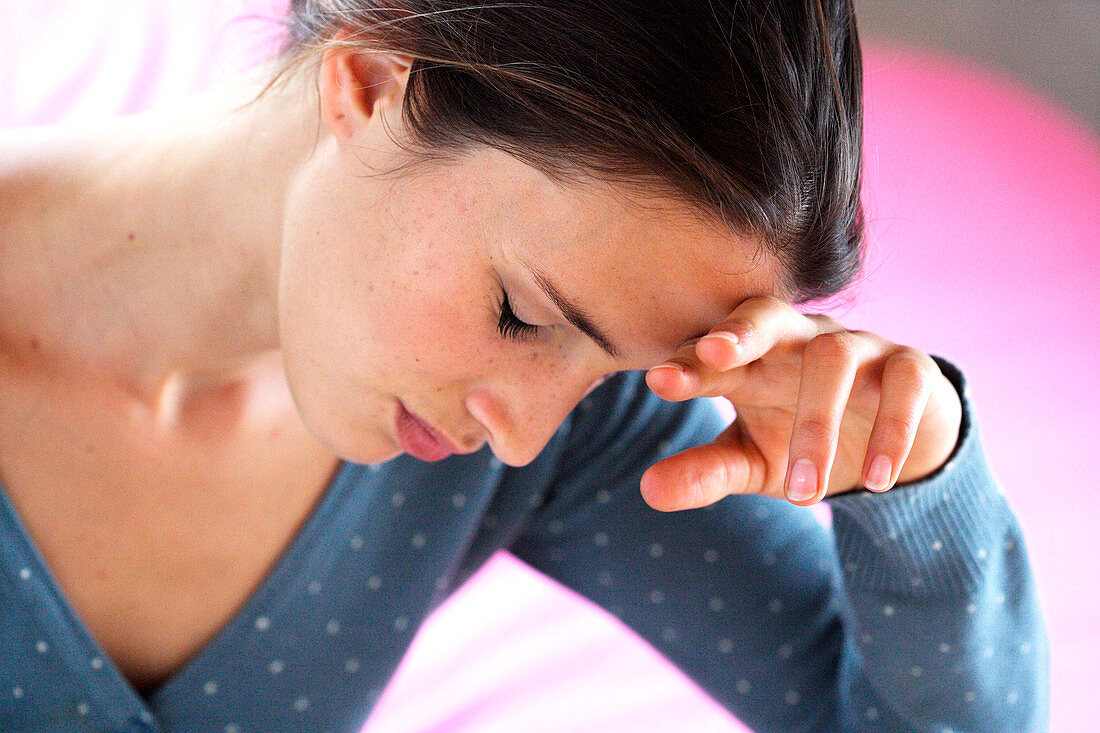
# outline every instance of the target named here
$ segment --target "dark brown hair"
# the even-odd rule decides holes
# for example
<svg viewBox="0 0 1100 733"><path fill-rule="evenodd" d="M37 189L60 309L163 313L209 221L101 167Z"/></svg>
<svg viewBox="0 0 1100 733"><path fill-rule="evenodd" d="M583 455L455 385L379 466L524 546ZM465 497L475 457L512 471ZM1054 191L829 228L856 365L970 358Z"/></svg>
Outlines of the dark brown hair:
<svg viewBox="0 0 1100 733"><path fill-rule="evenodd" d="M411 166L451 162L478 144L501 149L560 182L593 178L642 192L665 194L686 203L703 218L756 241L779 258L793 302L805 303L839 293L858 275L862 262L863 214L860 199L862 127L861 49L851 0L509 0L476 4L459 0L292 0L280 59L283 71L331 46L337 29L350 33L339 45L401 54L414 58L401 113L410 138L402 145Z"/></svg>

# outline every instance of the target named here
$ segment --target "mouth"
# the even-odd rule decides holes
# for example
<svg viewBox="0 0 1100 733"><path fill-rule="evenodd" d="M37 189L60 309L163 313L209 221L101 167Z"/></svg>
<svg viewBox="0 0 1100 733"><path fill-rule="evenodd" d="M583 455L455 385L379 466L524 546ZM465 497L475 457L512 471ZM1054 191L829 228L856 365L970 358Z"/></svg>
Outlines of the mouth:
<svg viewBox="0 0 1100 733"><path fill-rule="evenodd" d="M458 448L445 434L418 415L409 411L400 400L397 400L398 409L395 419L395 433L403 451L417 459L425 461L437 461L459 452Z"/></svg>

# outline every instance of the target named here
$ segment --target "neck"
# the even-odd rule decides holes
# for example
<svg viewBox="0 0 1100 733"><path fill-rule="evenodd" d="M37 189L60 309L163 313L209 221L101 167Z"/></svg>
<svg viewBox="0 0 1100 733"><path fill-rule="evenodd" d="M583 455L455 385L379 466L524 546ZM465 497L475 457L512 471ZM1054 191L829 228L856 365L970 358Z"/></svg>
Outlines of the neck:
<svg viewBox="0 0 1100 733"><path fill-rule="evenodd" d="M320 138L315 93L305 70L252 105L237 110L261 88L270 71L263 68L176 107L118 120L98 129L45 128L0 135L0 207L0 344L4 351L105 373L137 400L158 407L166 395L224 385L278 348L277 301L284 196L296 170L309 156Z"/></svg>

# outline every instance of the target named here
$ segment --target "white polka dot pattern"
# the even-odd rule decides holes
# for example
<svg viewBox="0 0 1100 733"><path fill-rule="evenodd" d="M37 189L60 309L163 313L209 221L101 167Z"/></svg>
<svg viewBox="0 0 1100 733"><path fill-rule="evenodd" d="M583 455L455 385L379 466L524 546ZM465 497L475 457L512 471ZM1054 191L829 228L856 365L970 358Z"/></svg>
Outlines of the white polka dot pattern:
<svg viewBox="0 0 1100 733"><path fill-rule="evenodd" d="M932 705L954 728L965 730L967 710L995 711L999 730L1031 730L1029 711L1042 707L1035 672L1047 655L1026 609L1032 598L1017 529L991 490L976 454L938 478L877 494L855 491L829 500L831 528L781 499L735 495L696 511L655 512L638 492L639 473L665 450L677 453L719 425L696 403L664 403L650 394L639 374L621 376L638 389L589 398L587 414L528 467L506 468L486 451L427 464L408 457L347 472L346 494L334 493L259 589L210 652L201 653L160 699L161 706L177 703L202 719L194 729L238 733L277 730L342 731L349 710L361 711L375 702L432 603L438 603L506 543L516 557L595 601L736 707L738 716L767 729L769 721L819 721L826 730L840 706L818 682L839 651L858 641L857 652L843 657L853 665L844 716L870 730L904 728L913 710ZM86 688L112 668L83 643L63 641L64 630L31 621L16 650L22 666L11 672L0 657L0 708L44 709L36 678L42 670L58 679L69 717L95 727L101 718L137 720L135 711ZM17 555L0 567L24 594L43 584L31 560ZM591 452L601 445L627 445L632 458ZM84 668L84 679L65 682L63 675ZM1005 618L1013 619L1012 634L1003 634Z"/></svg>

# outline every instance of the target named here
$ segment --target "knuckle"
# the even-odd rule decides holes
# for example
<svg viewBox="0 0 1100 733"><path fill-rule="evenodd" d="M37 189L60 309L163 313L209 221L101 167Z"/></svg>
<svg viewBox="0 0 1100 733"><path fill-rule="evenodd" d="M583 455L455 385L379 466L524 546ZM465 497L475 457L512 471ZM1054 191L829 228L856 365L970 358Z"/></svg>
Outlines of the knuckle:
<svg viewBox="0 0 1100 733"><path fill-rule="evenodd" d="M726 494L728 489L733 483L733 477L731 473L731 466L726 462L718 460L707 474L700 486L700 500L707 503L715 501Z"/></svg>
<svg viewBox="0 0 1100 733"><path fill-rule="evenodd" d="M930 384L934 376L939 370L934 360L927 354L911 347L901 347L888 358L886 368L892 378L905 384L916 390L923 389Z"/></svg>
<svg viewBox="0 0 1100 733"><path fill-rule="evenodd" d="M819 334L811 339L806 348L806 352L815 357L835 361L849 362L855 360L859 349L856 337L849 332L842 331Z"/></svg>
<svg viewBox="0 0 1100 733"><path fill-rule="evenodd" d="M801 418L798 427L798 432L812 443L816 444L820 442L831 440L835 432L834 421L831 416L817 412L808 414Z"/></svg>
<svg viewBox="0 0 1100 733"><path fill-rule="evenodd" d="M731 483L730 467L721 461L701 462L693 462L685 471L681 478L681 497L686 500L689 506L698 507L704 506L715 501L724 496Z"/></svg>
<svg viewBox="0 0 1100 733"><path fill-rule="evenodd" d="M754 322L744 318L734 318L723 323L722 328L749 340L757 338L759 330Z"/></svg>
<svg viewBox="0 0 1100 733"><path fill-rule="evenodd" d="M883 414L878 417L878 425L879 439L890 445L907 445L915 427L908 416L888 415Z"/></svg>

